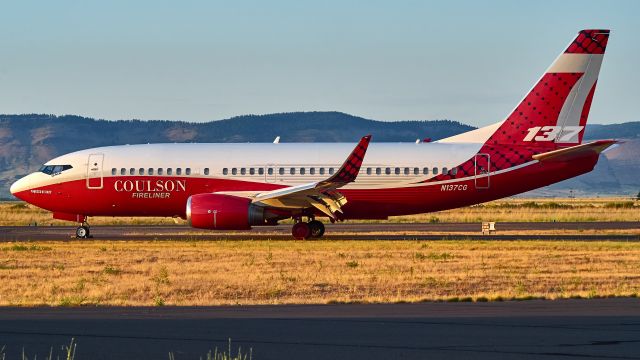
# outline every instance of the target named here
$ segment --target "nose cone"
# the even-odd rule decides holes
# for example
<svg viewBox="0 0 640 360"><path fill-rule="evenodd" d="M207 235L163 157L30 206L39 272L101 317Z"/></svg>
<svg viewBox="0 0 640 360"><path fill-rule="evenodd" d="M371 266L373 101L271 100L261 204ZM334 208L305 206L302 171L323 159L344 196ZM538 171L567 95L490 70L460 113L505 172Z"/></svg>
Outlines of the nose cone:
<svg viewBox="0 0 640 360"><path fill-rule="evenodd" d="M21 198L20 194L25 191L29 189L29 182L26 176L16 181L11 185L10 190L11 194L19 198Z"/></svg>

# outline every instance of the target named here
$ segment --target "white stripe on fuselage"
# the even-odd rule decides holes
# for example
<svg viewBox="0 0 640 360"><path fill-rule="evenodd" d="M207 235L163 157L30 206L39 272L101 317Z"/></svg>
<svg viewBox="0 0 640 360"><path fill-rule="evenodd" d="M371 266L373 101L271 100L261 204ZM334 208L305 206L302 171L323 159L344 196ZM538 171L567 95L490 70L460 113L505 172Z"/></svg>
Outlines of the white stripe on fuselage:
<svg viewBox="0 0 640 360"><path fill-rule="evenodd" d="M48 175L38 176L38 185L43 186L67 181L84 179L86 175L88 155L99 153L105 154L102 172L105 177L112 176L112 168L117 169L116 176L120 176L120 169L131 169L145 169L145 175L149 168L175 169L182 169L191 168L191 177L207 177L273 183L292 186L319 180L329 177L327 173L320 175L317 169L315 175L309 175L309 168L332 167L336 169L342 164L356 143L231 143L229 144L152 144L113 146L89 149L67 154L51 160L46 164L71 164L74 168L58 176L52 177ZM351 188L383 188L404 186L433 177L433 167L438 168L439 174L444 167L450 169L466 161L478 152L482 144L392 143L371 143L367 152L357 181L347 186ZM231 169L270 167L275 167L275 181L269 180L266 170L264 175L245 175L231 175ZM278 174L278 167L286 168L284 177ZM296 176L288 175L291 167L296 167ZM306 168L306 175L300 175L298 170L302 167ZM392 169L392 175L386 175L385 171L388 166ZM413 175L414 168L420 168L420 175ZM382 174L377 176L375 171L378 167L382 168ZM401 175L395 175L395 167L401 168ZM410 175L404 175L404 168L410 168ZM426 166L430 172L425 176L422 171ZM367 175L367 170L370 166L373 170L371 175ZM209 168L209 175L204 175L204 168ZM223 174L223 168L228 169L228 175Z"/></svg>

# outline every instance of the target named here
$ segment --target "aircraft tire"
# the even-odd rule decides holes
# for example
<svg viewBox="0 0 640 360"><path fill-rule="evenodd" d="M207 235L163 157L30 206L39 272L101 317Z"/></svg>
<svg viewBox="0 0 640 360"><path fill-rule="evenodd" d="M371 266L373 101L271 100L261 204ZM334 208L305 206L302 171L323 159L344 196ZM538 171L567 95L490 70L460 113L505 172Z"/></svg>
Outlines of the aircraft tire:
<svg viewBox="0 0 640 360"><path fill-rule="evenodd" d="M76 230L76 238L86 239L87 238L90 236L90 231L88 226L79 226Z"/></svg>
<svg viewBox="0 0 640 360"><path fill-rule="evenodd" d="M292 234L295 239L300 240L305 240L310 238L311 236L311 230L309 224L305 222L299 222L295 224L294 224L292 228Z"/></svg>
<svg viewBox="0 0 640 360"><path fill-rule="evenodd" d="M310 232L310 237L313 238L319 238L323 236L325 232L325 227L323 223L317 220L313 220L308 223L309 224Z"/></svg>

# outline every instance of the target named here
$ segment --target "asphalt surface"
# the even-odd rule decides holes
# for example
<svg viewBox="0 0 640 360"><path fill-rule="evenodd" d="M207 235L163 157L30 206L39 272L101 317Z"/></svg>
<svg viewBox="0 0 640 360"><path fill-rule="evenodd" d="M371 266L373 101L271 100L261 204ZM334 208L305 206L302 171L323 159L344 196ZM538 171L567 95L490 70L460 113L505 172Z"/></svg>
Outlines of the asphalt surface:
<svg viewBox="0 0 640 360"><path fill-rule="evenodd" d="M4 344L7 359L18 359L23 348L28 357L48 355L51 348L60 355L60 345L68 344L72 337L77 341L76 359L167 359L170 351L179 359L197 359L213 347L226 348L228 339L232 339L232 348L252 349L253 359L571 359L579 358L600 359L640 359L640 300L633 298L570 300L546 301L542 300L483 303L428 303L410 304L253 306L219 307L114 308L102 307L80 308L0 308L0 344Z"/></svg>
<svg viewBox="0 0 640 360"><path fill-rule="evenodd" d="M326 224L325 239L342 240L456 240L460 239L485 240L512 240L516 239L531 240L595 240L640 241L640 222L505 222L496 224L497 233L490 235L480 235L481 223L390 223L354 224L350 223ZM280 225L273 227L254 227L251 231L223 232L195 229L183 225L179 226L91 226L91 233L94 240L247 240L262 240L266 239L283 240L291 240L290 225ZM75 232L75 227L24 226L20 227L0 227L0 241L70 240ZM626 230L629 234L594 234L588 232L595 231ZM562 231L562 234L535 234L535 231ZM522 232L526 234L513 234L513 232ZM510 232L510 234L501 234L501 232Z"/></svg>

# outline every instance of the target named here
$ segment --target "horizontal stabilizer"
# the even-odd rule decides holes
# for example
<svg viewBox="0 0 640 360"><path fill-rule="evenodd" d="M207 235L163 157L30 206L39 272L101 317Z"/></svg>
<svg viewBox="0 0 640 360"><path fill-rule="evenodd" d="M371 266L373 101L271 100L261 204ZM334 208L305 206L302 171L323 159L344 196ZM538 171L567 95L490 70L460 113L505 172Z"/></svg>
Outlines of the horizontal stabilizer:
<svg viewBox="0 0 640 360"><path fill-rule="evenodd" d="M598 154L604 151L608 148L621 142L615 140L600 140L583 144L538 154L532 156L534 159L542 162L547 161L567 161L591 154Z"/></svg>

